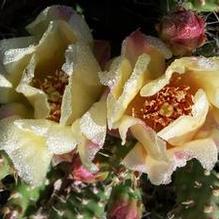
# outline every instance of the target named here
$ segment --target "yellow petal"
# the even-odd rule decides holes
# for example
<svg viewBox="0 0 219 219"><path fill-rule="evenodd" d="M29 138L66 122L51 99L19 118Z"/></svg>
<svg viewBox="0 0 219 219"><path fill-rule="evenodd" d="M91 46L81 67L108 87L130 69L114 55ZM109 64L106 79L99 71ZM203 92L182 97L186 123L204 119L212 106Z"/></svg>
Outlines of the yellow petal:
<svg viewBox="0 0 219 219"><path fill-rule="evenodd" d="M99 170L98 168L92 161L94 158L95 153L100 149L99 145L97 145L92 142L85 139L85 141L77 146L77 149L80 156L81 161L84 167L88 170L93 173L95 173Z"/></svg>
<svg viewBox="0 0 219 219"><path fill-rule="evenodd" d="M178 159L184 159L189 160L193 158L196 158L202 164L203 168L207 169L208 170L212 170L214 166L217 161L217 158L218 150L216 145L212 138L205 138L201 139L196 139L189 142L185 144L180 147L176 147L172 149L171 148L168 152L171 156L173 153L177 160Z"/></svg>
<svg viewBox="0 0 219 219"><path fill-rule="evenodd" d="M15 70L16 66L26 55L31 54L34 50L34 45L36 41L35 37L19 37L17 38L5 39L0 41L0 57L1 63L4 67L5 68L5 72L4 72L6 79L7 77L10 81L14 81L12 79L20 76L14 76L18 74L19 73L15 71L11 72L11 70ZM1 74L3 73L2 71Z"/></svg>
<svg viewBox="0 0 219 219"><path fill-rule="evenodd" d="M99 72L99 75L100 81L104 86L108 86L110 89L110 95L112 95L116 100L121 95L123 91L123 87L130 76L132 72L132 67L129 61L126 57L121 56L114 59L113 59L108 72L107 71Z"/></svg>
<svg viewBox="0 0 219 219"><path fill-rule="evenodd" d="M207 113L208 115L209 105L208 100L206 95L204 91L200 89L199 89L195 95L194 98L194 104L192 107L192 115L190 116L181 116L166 127L157 133L157 135L166 141L173 145L181 145L188 141L190 141L199 128L202 126L206 119Z"/></svg>
<svg viewBox="0 0 219 219"><path fill-rule="evenodd" d="M123 161L123 163L127 168L138 171L147 173L150 180L153 184L158 185L163 184L167 184L171 182L171 177L172 173L176 170L176 168L185 166L187 161L194 158L200 161L203 167L207 170L211 170L214 166L217 161L217 154L218 150L214 142L211 138L205 138L203 139L194 140L185 144L180 147L177 147L170 149L167 151L169 159L165 161L161 159L155 159L147 153L142 145L138 143L128 154Z"/></svg>
<svg viewBox="0 0 219 219"><path fill-rule="evenodd" d="M210 102L219 109L219 97L218 99L219 88L218 84L219 84L218 76L219 68L219 58L217 57L206 58L202 57L182 57L184 58L177 59L170 65L166 71L165 75L164 75L158 79L151 82L147 84L142 88L141 93L142 96L149 96L153 95L163 88L164 86L168 84L171 77L173 73L185 74L185 76L190 84L191 84L196 88L202 88L206 93Z"/></svg>
<svg viewBox="0 0 219 219"><path fill-rule="evenodd" d="M123 146L126 142L127 133L129 129L133 126L138 124L140 125L144 125L144 124L141 120L134 117L128 116L129 115L124 115L120 121L114 126L114 128L118 128L120 136L122 140L122 144Z"/></svg>
<svg viewBox="0 0 219 219"><path fill-rule="evenodd" d="M35 43L35 38L33 37L22 37L18 38L14 38L0 41L0 89L1 93L0 98L0 103L6 103L20 99L18 94L16 94L15 89L21 77L23 71L27 63L28 63L32 53L34 52L35 48L33 44Z"/></svg>
<svg viewBox="0 0 219 219"><path fill-rule="evenodd" d="M23 94L28 100L33 107L34 109L34 117L38 119L42 118L46 118L49 114L50 112L50 108L48 102L47 96L43 91L32 86L31 84L34 77L34 73L36 66L36 60L34 55L26 68L24 72L23 76L18 86L17 85L16 91Z"/></svg>
<svg viewBox="0 0 219 219"><path fill-rule="evenodd" d="M212 107L211 111L215 121L216 121L217 124L219 124L219 109L215 107Z"/></svg>
<svg viewBox="0 0 219 219"><path fill-rule="evenodd" d="M141 124L139 124L132 126L130 129L133 135L144 147L146 151L149 155L155 159L167 161L168 159L166 151L166 142L158 136L156 132L151 128Z"/></svg>
<svg viewBox="0 0 219 219"><path fill-rule="evenodd" d="M67 50L68 45L76 42L76 37L74 32L64 21L56 20L58 21L53 21L51 22L41 38L37 47L36 54L37 57L41 63L42 67L39 67L39 72L41 69L41 73L45 70L52 69L56 68L58 64L62 65L64 61L64 55L66 48ZM50 61L52 61L55 66L51 65Z"/></svg>
<svg viewBox="0 0 219 219"><path fill-rule="evenodd" d="M85 168L92 172L96 172L98 169L95 164L92 163L92 161L94 157L93 151L96 151L96 147L100 147L99 146L93 143L86 138L82 133L80 127L80 121L78 118L72 125L72 132L75 137L77 140L77 150L79 154L80 158L80 159Z"/></svg>
<svg viewBox="0 0 219 219"><path fill-rule="evenodd" d="M202 139L194 140L185 144L180 147L176 147L168 150L168 155L170 159L170 162L166 163L166 166L163 162L155 161L148 157L147 163L148 171L148 175L152 183L157 185L161 184L165 184L170 182L172 173L176 170L177 167L180 167L185 166L187 161L192 159L194 158L198 160L200 162L204 169L208 170L212 170L214 166L217 161L217 155L218 151L216 146L214 142L211 138L204 138L206 139Z"/></svg>
<svg viewBox="0 0 219 219"><path fill-rule="evenodd" d="M128 129L130 129L133 136L142 144L145 149L146 152L156 159L162 159L167 160L166 147L166 142L161 139L152 128L148 127L145 126L144 122L136 118L130 116L124 115L121 120L117 123L117 127L119 130L120 135L122 140L122 144L125 144L126 140L126 136L128 131Z"/></svg>
<svg viewBox="0 0 219 219"><path fill-rule="evenodd" d="M166 162L162 160L158 160L154 159L146 153L146 152L142 144L138 143L134 146L134 147L126 156L122 162L123 165L129 169L140 172L147 173L148 177L153 184L158 185L162 184L166 184L170 182L170 178L172 173L175 169L173 171L173 166L171 162Z"/></svg>
<svg viewBox="0 0 219 219"><path fill-rule="evenodd" d="M159 76L164 73L165 67L165 58L169 59L172 55L170 50L166 47L164 43L157 38L155 37L150 36L146 36L139 31L138 30L134 32L124 40L122 47L122 53L131 63L133 67L139 55L145 53L149 55L151 59L148 68L151 73L151 78L155 78Z"/></svg>
<svg viewBox="0 0 219 219"><path fill-rule="evenodd" d="M212 106L206 118L205 122L201 128L198 131L195 135L194 137L195 139L206 138L212 138L215 143L218 149L219 149L219 137L218 120L214 118L219 115L216 115L215 117L215 113L218 113L218 109Z"/></svg>
<svg viewBox="0 0 219 219"><path fill-rule="evenodd" d="M5 78L5 76L0 74L0 94L1 92L0 99L0 103L3 104L4 104L14 101L19 98L18 94L16 93L14 87L13 89L13 84ZM1 64L0 66L0 71L1 73L5 71L3 70L2 69Z"/></svg>
<svg viewBox="0 0 219 219"><path fill-rule="evenodd" d="M189 58L182 58L182 59L178 61L180 66L181 65L185 67L183 68L187 70L185 71L189 71L190 76L190 80L194 81L195 85L198 87L202 88L206 93L210 101L215 107L219 108L219 100L218 96L219 92L219 58L217 57L212 57L208 58L202 57L195 57L191 58L187 57ZM175 65L179 64L176 61ZM174 71L174 68L171 70Z"/></svg>
<svg viewBox="0 0 219 219"><path fill-rule="evenodd" d="M105 141L107 125L106 122L106 102L105 100L101 100L98 102L94 103L92 107L90 108L88 112L87 112L81 117L80 122L80 128L84 136L88 139L94 143L98 145L103 146L103 145Z"/></svg>
<svg viewBox="0 0 219 219"><path fill-rule="evenodd" d="M19 127L13 117L9 119L5 119L1 120L0 125L0 139L1 137L0 148L1 150L5 150L7 154L8 154L14 165L16 170L18 171L18 175L25 181L33 185L37 185L42 184L44 180L49 167L50 162L52 157L52 155L48 150L45 139L40 136L36 135L35 133L30 130L24 130Z"/></svg>
<svg viewBox="0 0 219 219"><path fill-rule="evenodd" d="M38 119L40 120L30 119L25 119L21 120L17 120L13 123L21 129L25 131L30 131L34 133L35 135L40 136L45 139L45 142L47 146L50 153L57 154L62 154L67 153L75 149L76 144L76 140L74 135L72 133L71 127L69 126L64 126L58 123L48 120Z"/></svg>
<svg viewBox="0 0 219 219"><path fill-rule="evenodd" d="M184 74L186 71L186 67L184 63L184 58L180 58L182 59L175 59L167 69L164 75L146 84L145 85L141 90L140 93L141 96L152 96L162 89L164 86L168 84L171 78L173 73L175 73ZM194 59L194 57L191 57L191 59Z"/></svg>
<svg viewBox="0 0 219 219"><path fill-rule="evenodd" d="M28 36L26 37L22 37L12 38L0 40L0 56L2 61L5 60L7 60L7 58L2 58L5 56L5 52L11 49L18 49L25 48L36 43L37 41L38 40L34 37L32 36Z"/></svg>
<svg viewBox="0 0 219 219"><path fill-rule="evenodd" d="M1 66L2 68L0 74L13 84L14 88L16 86L21 76L21 75L26 63L28 62L30 58L32 53L34 52L35 48L34 44L36 41L34 37L18 37L20 38L16 38L8 39L0 41L0 52Z"/></svg>
<svg viewBox="0 0 219 219"><path fill-rule="evenodd" d="M218 150L219 150L219 132L218 128L215 128L211 130L209 137L212 138L216 145Z"/></svg>
<svg viewBox="0 0 219 219"><path fill-rule="evenodd" d="M93 41L92 37L91 32L83 17L79 15L70 7L58 5L54 5L54 6L47 7L46 9L42 11L34 21L26 27L29 32L34 35L42 35L45 31L49 25L50 22L53 21L58 20L62 20L66 22L74 31L78 39L88 43L90 43Z"/></svg>
<svg viewBox="0 0 219 219"><path fill-rule="evenodd" d="M128 105L137 94L141 88L144 82L147 72L148 63L150 62L150 58L147 54L144 54L140 55L137 61L133 71L128 80L125 82L122 93L117 100L110 92L107 99L107 108L108 112L107 113L108 125L110 129L113 128L114 123L115 123L120 119L124 113Z"/></svg>
<svg viewBox="0 0 219 219"><path fill-rule="evenodd" d="M147 154L143 146L139 143L137 143L126 156L123 160L122 163L123 165L129 169L136 171L147 173L146 161L147 155Z"/></svg>
<svg viewBox="0 0 219 219"><path fill-rule="evenodd" d="M31 59L29 63L25 69L22 77L16 89L16 91L23 94L29 101L35 110L34 114L35 118L40 119L45 118L49 115L50 109L47 98L47 95L41 90L32 86L32 82L33 78L42 78L46 75L53 75L57 69L61 69L62 65L64 62L64 56L65 50L69 44L75 42L75 38L74 34L70 28L60 21L54 21L56 22L51 22L47 30L42 37L39 43L36 47L34 54Z"/></svg>
<svg viewBox="0 0 219 219"><path fill-rule="evenodd" d="M103 98L98 102L97 102L79 119L74 122L72 126L72 130L73 134L77 140L78 145L77 147L78 153L79 151L80 158L84 166L88 169L93 172L97 171L97 168L92 162L96 154L102 147L105 141L107 127L106 122L106 102L104 98Z"/></svg>
<svg viewBox="0 0 219 219"><path fill-rule="evenodd" d="M61 117L60 122L63 124L70 124L85 113L94 102L99 99L102 92L102 86L99 81L98 74L100 67L95 58L89 46L81 42L77 42L76 44L70 46L66 52L66 62L63 66L63 70L69 74L70 76L69 80L69 84L67 85L63 96L63 100L61 110Z"/></svg>
<svg viewBox="0 0 219 219"><path fill-rule="evenodd" d="M171 177L172 173L176 170L176 165L175 167L174 162L168 161L170 162L165 162L161 160L156 160L148 156L146 161L147 171L148 177L152 184L157 185L163 184L167 184L171 182ZM185 165L185 163L179 162L177 167L181 167Z"/></svg>

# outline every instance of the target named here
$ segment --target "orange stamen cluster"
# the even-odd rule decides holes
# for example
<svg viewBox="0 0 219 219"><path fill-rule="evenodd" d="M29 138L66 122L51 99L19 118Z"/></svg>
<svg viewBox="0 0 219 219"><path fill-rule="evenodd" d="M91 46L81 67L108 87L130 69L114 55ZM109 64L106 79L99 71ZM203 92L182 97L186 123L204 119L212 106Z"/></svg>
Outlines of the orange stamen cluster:
<svg viewBox="0 0 219 219"><path fill-rule="evenodd" d="M37 88L43 91L47 94L48 102L50 106L50 113L47 119L57 122L59 122L61 115L61 107L62 99L66 85L68 84L68 75L64 72L61 70L56 70L54 74L52 75L47 75L43 78L34 78L32 82L32 85Z"/></svg>
<svg viewBox="0 0 219 219"><path fill-rule="evenodd" d="M127 113L132 116L138 118L142 120L149 126L158 132L159 131L168 125L179 117L183 115L191 115L192 108L193 102L193 96L189 85L180 84L181 77L177 76L178 77L173 77L169 84L164 87L158 92L155 95L147 97L142 97L139 95L137 95L128 108Z"/></svg>

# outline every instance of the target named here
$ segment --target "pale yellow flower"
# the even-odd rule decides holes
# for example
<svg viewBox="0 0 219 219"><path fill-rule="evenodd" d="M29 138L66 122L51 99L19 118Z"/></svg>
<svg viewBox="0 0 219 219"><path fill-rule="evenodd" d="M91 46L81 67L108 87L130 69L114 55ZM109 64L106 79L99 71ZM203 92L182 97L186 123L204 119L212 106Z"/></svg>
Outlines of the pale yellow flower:
<svg viewBox="0 0 219 219"><path fill-rule="evenodd" d="M98 74L100 67L95 58L92 51L93 40L89 29L84 19L75 12L70 7L60 6L51 6L44 10L27 28L32 36L4 40L0 42L0 89L1 93L0 98L0 104L4 104L0 109L0 124L1 134L0 149L5 150L13 162L19 174L26 182L34 184L40 184L44 179L48 169L51 159L54 154L62 154L72 151L79 142L81 135L70 126L77 122L81 116L85 117L89 115L88 109L99 99L102 92L102 86L99 81ZM21 117L10 117L14 115Z"/></svg>
<svg viewBox="0 0 219 219"><path fill-rule="evenodd" d="M126 39L123 45L123 51L128 51L128 54L123 52L121 56L112 62L109 72L110 77L106 80L101 77L104 84L109 86L110 90L107 100L107 116L108 124L110 129L118 129L123 143L125 145L127 132L129 129L138 142L123 160L123 164L130 169L147 173L152 183L156 184L169 183L172 172L178 167L184 166L187 160L194 158L198 159L204 168L208 170L212 169L217 160L217 143L218 143L216 118L218 118L218 104L219 58L187 57L175 60L166 70L163 65L165 56L169 58L167 51L163 46L157 47L160 43L153 44L149 43L148 37L143 36L140 32L136 32ZM153 53L142 45L148 45L153 51L160 52L158 56ZM207 124L211 116L211 125Z"/></svg>

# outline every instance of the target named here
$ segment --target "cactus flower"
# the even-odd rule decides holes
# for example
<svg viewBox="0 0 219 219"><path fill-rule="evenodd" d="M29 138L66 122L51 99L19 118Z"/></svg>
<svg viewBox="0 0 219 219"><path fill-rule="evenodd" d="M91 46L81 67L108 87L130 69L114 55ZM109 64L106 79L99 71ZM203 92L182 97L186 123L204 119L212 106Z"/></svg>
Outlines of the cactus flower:
<svg viewBox="0 0 219 219"><path fill-rule="evenodd" d="M217 155L218 151L217 146L219 142L217 136L218 128L218 97L219 59L215 57L209 59L201 57L185 57L174 61L166 68L163 62L168 50L163 46L157 47L159 43L153 44L149 43L148 38L139 32L135 32L124 41L121 56L112 62L109 72L110 77L106 79L102 76L102 82L109 87L110 91L107 97L107 118L109 129L118 129L123 143L125 145L128 129L132 134L138 141L138 142L123 160L123 164L130 169L147 173L149 178L153 184L162 184L169 183L171 179L171 175L176 168L185 165L187 160L194 158L198 159L204 168L208 170L212 169L217 160Z"/></svg>
<svg viewBox="0 0 219 219"><path fill-rule="evenodd" d="M175 11L171 12L167 15L162 18L160 23L156 26L160 37L171 49L174 55L180 55L180 56L184 55L189 54L194 50L199 47L203 45L206 39L205 32L205 22L203 18L191 10L187 10L183 8L180 8Z"/></svg>
<svg viewBox="0 0 219 219"><path fill-rule="evenodd" d="M20 176L27 182L35 185L41 183L45 177L51 160L54 154L60 154L67 153L73 150L77 144L81 144L86 141L71 125L75 123L75 129L79 123L79 118L84 115L90 118L89 123L92 119L87 111L97 99L99 99L102 92L102 86L99 81L98 74L100 67L95 58L91 48L93 41L90 31L84 19L75 12L70 7L60 6L52 6L45 9L27 28L31 36L4 40L0 41L0 60L1 64L0 75L0 104L5 104L0 109L0 134L1 138L0 145L0 150L5 150L11 159ZM88 135L94 140L95 136ZM86 152L80 150L81 154ZM94 135L99 133L95 132Z"/></svg>

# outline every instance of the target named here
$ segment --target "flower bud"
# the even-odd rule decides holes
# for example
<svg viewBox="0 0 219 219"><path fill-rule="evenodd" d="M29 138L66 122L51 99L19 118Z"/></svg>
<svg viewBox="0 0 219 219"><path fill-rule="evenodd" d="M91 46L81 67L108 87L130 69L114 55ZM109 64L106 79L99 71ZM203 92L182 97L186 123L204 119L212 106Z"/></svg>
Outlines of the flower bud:
<svg viewBox="0 0 219 219"><path fill-rule="evenodd" d="M139 219L141 218L139 212L138 208L138 204L137 200L122 200L124 201L119 201L115 202L115 204L114 208L112 208L108 216L109 219L122 219L120 218L127 219Z"/></svg>
<svg viewBox="0 0 219 219"><path fill-rule="evenodd" d="M99 172L93 173L86 169L82 164L79 157L76 157L73 162L72 165L72 175L74 180L78 182L91 183L104 180L107 176L108 175L107 172Z"/></svg>
<svg viewBox="0 0 219 219"><path fill-rule="evenodd" d="M109 207L107 214L107 218L110 219L140 219L141 217L142 210L142 206L140 198L139 191L135 191L131 189L130 190L130 185L122 184L113 188L112 193L110 198Z"/></svg>
<svg viewBox="0 0 219 219"><path fill-rule="evenodd" d="M172 12L166 16L163 17L160 23L156 27L161 39L168 44L174 55L180 56L190 54L194 50L199 47L203 45L206 39L205 32L205 23L204 19L191 10L187 10L183 8L178 8L177 10Z"/></svg>

